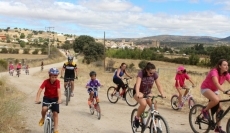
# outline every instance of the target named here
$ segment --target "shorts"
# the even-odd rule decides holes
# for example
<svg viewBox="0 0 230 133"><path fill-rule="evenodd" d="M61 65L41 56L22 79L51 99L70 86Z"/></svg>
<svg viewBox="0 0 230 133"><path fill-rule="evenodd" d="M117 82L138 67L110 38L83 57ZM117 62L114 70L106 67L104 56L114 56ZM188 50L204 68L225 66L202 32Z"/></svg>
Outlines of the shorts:
<svg viewBox="0 0 230 133"><path fill-rule="evenodd" d="M16 70L20 70L22 68L16 68Z"/></svg>
<svg viewBox="0 0 230 133"><path fill-rule="evenodd" d="M144 96L148 95L152 92L150 91L146 93L144 93L140 91L142 93L143 93ZM133 93L133 97L136 93L135 87L134 86Z"/></svg>
<svg viewBox="0 0 230 133"><path fill-rule="evenodd" d="M213 90L207 88L203 89L200 90L202 95L208 90L212 90L211 91ZM217 90L217 91L212 91L217 95L219 95L219 91Z"/></svg>
<svg viewBox="0 0 230 133"><path fill-rule="evenodd" d="M98 97L98 89L96 88L88 88L88 90L87 90L89 94L93 91L94 91L94 97L93 95L94 98Z"/></svg>
<svg viewBox="0 0 230 133"><path fill-rule="evenodd" d="M58 98L49 98L44 96L43 98L43 102L49 103L54 102L58 102ZM59 113L59 104L52 104L51 110L53 111L51 112L55 112ZM48 105L43 103L42 106L43 107L44 106L48 106Z"/></svg>
<svg viewBox="0 0 230 133"><path fill-rule="evenodd" d="M65 78L71 78L70 81L74 81L75 77L75 75L65 75L64 78L64 82L68 82L70 80Z"/></svg>

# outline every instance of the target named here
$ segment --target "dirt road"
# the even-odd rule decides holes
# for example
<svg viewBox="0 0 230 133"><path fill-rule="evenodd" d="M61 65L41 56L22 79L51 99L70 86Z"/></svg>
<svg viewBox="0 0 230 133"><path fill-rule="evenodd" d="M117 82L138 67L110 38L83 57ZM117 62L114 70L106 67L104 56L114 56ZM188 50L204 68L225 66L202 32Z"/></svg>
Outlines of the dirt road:
<svg viewBox="0 0 230 133"><path fill-rule="evenodd" d="M87 101L88 95L84 86L79 86L77 81L75 81L75 86L76 86L74 94L75 94L68 106L65 106L65 98L62 94L62 99L63 103L60 107L59 122L59 129L60 133L93 133L91 132L100 133L131 133L130 118L131 112L133 109L133 107L129 107L124 101L120 100L116 104L112 104L108 101L105 91L106 93L107 88L103 88L99 91L100 103L102 111L102 116L101 120L97 120L96 115L92 116L89 112ZM19 90L23 92L27 95L26 99L23 104L23 109L21 115L25 116L26 120L26 127L30 133L43 133L43 127L38 126L38 122L41 117L40 113L41 109L41 105L34 104L36 93L40 85L44 79L44 75L40 74L40 67L30 68L30 75L25 75L24 70L19 78L15 76L9 76L8 73L1 73L1 75L5 75L9 77L10 82L14 84ZM188 121L188 115L187 111L182 111L180 112L174 111L169 107L159 106L159 112L165 117L167 122L170 127L171 133L192 133ZM48 72L48 68L53 67L60 67L64 64L62 62L45 66L44 71ZM63 93L63 81L61 78L61 88Z"/></svg>

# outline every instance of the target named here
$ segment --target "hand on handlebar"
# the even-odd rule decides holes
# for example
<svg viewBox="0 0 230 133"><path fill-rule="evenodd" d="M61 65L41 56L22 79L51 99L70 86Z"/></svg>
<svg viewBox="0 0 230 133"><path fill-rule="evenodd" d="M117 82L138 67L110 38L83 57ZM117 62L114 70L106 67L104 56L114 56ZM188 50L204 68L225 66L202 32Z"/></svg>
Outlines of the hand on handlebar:
<svg viewBox="0 0 230 133"><path fill-rule="evenodd" d="M35 101L35 104L41 104L41 101Z"/></svg>
<svg viewBox="0 0 230 133"><path fill-rule="evenodd" d="M226 90L228 91L224 91L223 93L229 95L230 95L230 90Z"/></svg>
<svg viewBox="0 0 230 133"><path fill-rule="evenodd" d="M63 79L63 76L59 77Z"/></svg>
<svg viewBox="0 0 230 133"><path fill-rule="evenodd" d="M78 76L77 76L74 78L78 80Z"/></svg>

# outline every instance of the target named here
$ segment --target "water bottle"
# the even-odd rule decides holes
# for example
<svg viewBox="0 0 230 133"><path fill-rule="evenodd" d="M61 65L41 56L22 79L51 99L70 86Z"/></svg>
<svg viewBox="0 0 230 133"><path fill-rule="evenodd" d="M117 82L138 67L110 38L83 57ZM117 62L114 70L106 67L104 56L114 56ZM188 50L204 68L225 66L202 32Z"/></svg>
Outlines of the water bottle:
<svg viewBox="0 0 230 133"><path fill-rule="evenodd" d="M148 112L146 111L143 113L142 114L141 118L142 116L142 122L145 126L146 124L147 119L148 115Z"/></svg>

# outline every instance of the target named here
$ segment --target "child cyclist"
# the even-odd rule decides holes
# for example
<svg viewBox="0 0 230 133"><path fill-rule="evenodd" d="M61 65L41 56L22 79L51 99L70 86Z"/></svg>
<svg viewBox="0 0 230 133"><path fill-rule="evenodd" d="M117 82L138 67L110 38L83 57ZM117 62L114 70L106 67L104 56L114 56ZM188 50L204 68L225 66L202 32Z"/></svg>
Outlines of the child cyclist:
<svg viewBox="0 0 230 133"><path fill-rule="evenodd" d="M179 94L179 99L178 97L179 103L179 107L178 105L179 110L181 108L182 100L182 89L186 89L186 90L183 96L184 97L187 95L188 91L186 88L187 87L184 82L185 82L185 79L189 80L192 84L193 88L194 87L194 83L187 74L186 71L186 70L183 66L179 66L177 69L177 72L175 77L176 83L175 81L175 86Z"/></svg>
<svg viewBox="0 0 230 133"><path fill-rule="evenodd" d="M90 78L91 77L90 81L86 84L86 88L88 88L88 90L87 90L89 94L88 103L89 107L91 107L90 104L91 106L91 102L95 96L96 100L96 102L99 102L98 93L98 87L102 86L98 80L96 78L96 73L95 71L91 71L89 74Z"/></svg>
<svg viewBox="0 0 230 133"><path fill-rule="evenodd" d="M54 133L58 133L58 121L59 105L61 102L61 95L60 86L60 82L57 78L57 77L59 74L59 72L57 68L51 68L49 71L49 78L45 80L44 80L39 89L37 93L36 99L35 103L40 103L39 99L42 91L45 89L43 100L43 102L49 103L53 102L57 102L57 104L53 104L51 110L52 108L53 113L54 123ZM42 103L42 109L41 113L42 117L39 122L39 124L41 127L44 123L45 116L48 108L47 109L47 104Z"/></svg>

